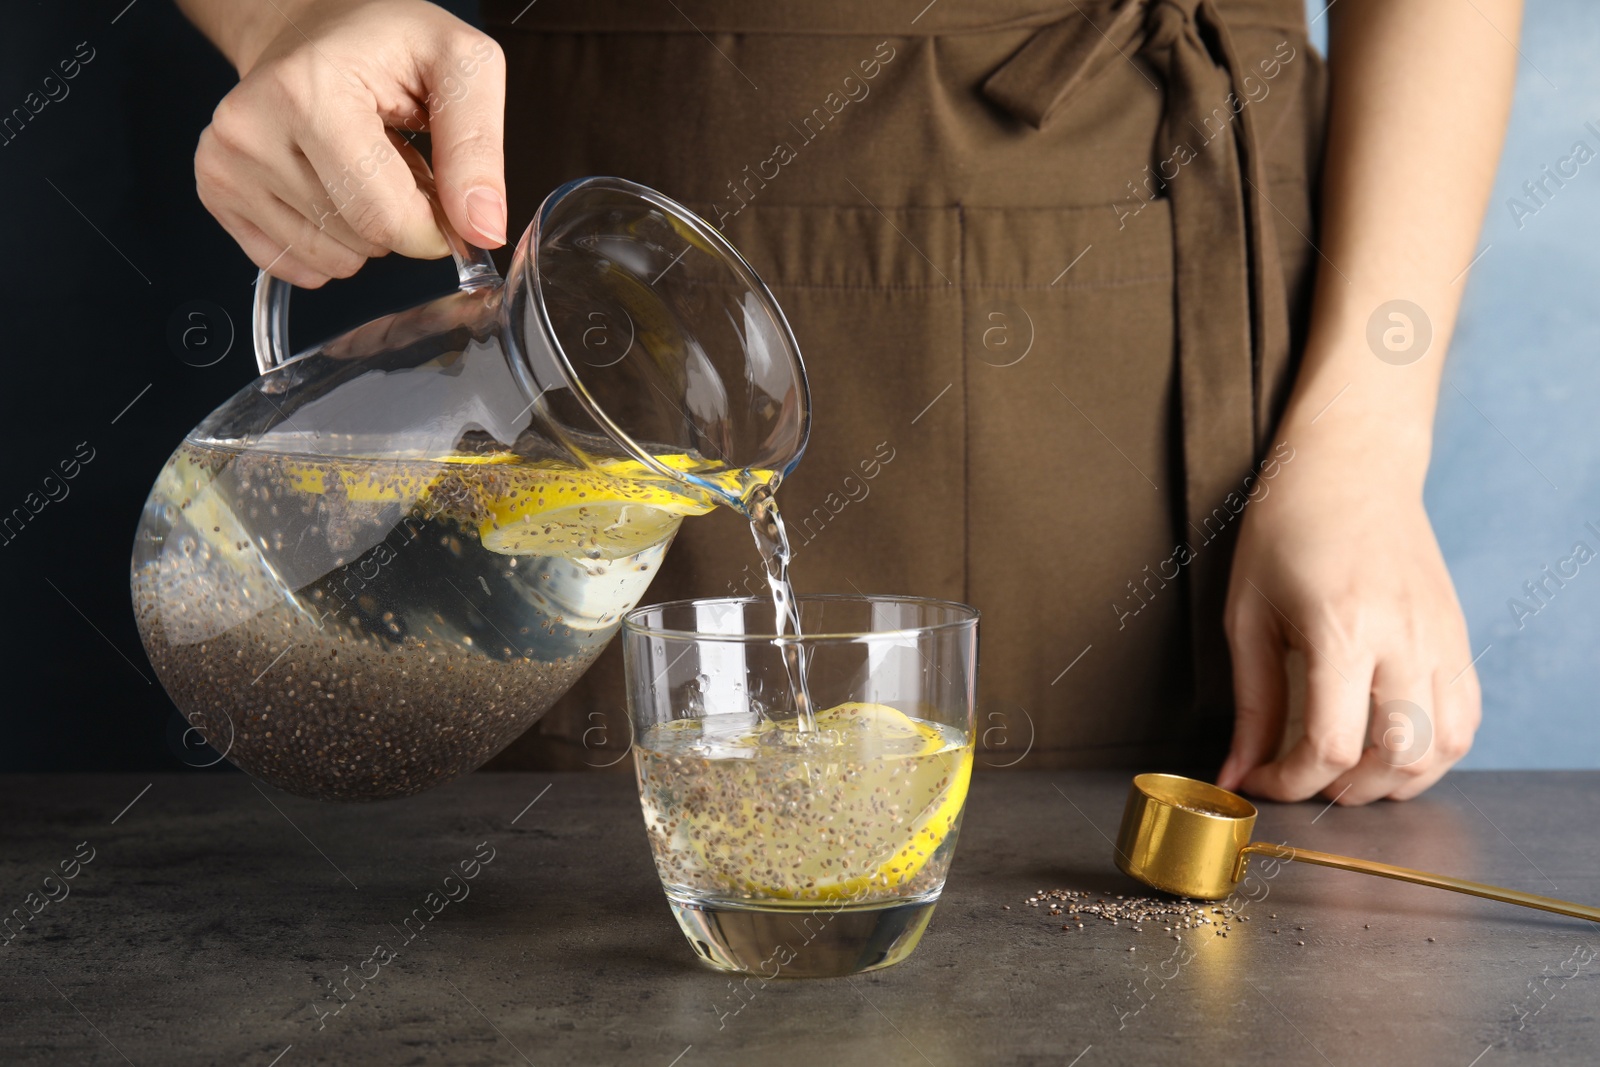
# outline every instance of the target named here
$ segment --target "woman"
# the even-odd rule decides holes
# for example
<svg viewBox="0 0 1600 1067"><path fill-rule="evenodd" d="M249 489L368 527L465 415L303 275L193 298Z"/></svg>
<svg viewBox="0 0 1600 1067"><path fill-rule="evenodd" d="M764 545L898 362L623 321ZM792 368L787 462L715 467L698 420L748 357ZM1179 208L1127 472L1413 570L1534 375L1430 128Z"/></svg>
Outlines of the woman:
<svg viewBox="0 0 1600 1067"><path fill-rule="evenodd" d="M258 265L303 287L350 274L370 255L445 253L428 206L404 167L360 167L393 128L428 129L446 214L469 241L499 248L557 182L588 173L621 173L690 203L729 234L778 294L807 356L814 388L814 445L782 499L800 541L796 575L807 590L909 592L968 600L986 612L980 725L1000 764L1029 750L1030 765L1191 765L1226 754L1218 782L1283 801L1322 795L1348 805L1421 793L1469 748L1480 703L1464 621L1421 499L1440 372L1510 105L1518 2L1342 0L1331 12L1331 79L1307 41L1301 0L990 0L977 13L951 0L889 7L816 0L763 11L722 0L488 3L493 41L421 0L181 1L242 74L201 139L196 165L200 197ZM688 523L651 598L741 591L753 556L736 516ZM600 665L526 744L570 750L619 698L614 669ZM1281 753L1294 659L1304 658L1304 735Z"/></svg>

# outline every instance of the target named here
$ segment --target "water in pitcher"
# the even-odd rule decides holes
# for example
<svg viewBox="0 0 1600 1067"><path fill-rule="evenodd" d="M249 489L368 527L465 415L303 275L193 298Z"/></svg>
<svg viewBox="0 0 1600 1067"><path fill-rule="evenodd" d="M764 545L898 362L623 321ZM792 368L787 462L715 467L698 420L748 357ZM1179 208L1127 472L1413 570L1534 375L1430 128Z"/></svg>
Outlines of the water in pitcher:
<svg viewBox="0 0 1600 1067"><path fill-rule="evenodd" d="M210 744L247 771L300 795L334 799L368 799L409 794L478 765L527 728L593 661L648 585L684 516L712 510L712 498L634 461L617 461L594 471L504 452L403 460L340 458L229 449L189 442L170 457L151 495L135 550L133 588L137 621L152 663L177 704ZM682 454L657 459L690 471L699 461Z"/></svg>

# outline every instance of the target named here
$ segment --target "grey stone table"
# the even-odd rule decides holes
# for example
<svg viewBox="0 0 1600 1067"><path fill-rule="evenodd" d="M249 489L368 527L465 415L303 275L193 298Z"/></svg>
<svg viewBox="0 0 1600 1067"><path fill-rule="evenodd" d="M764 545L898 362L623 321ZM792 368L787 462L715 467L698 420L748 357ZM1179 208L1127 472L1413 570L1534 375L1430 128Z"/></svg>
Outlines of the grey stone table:
<svg viewBox="0 0 1600 1067"><path fill-rule="evenodd" d="M1110 860L1126 779L1121 774L1002 773L976 781L948 889L921 947L904 965L852 979L735 984L694 961L657 887L629 776L480 774L415 798L364 807L302 802L237 775L21 777L0 779L0 908L32 916L0 949L0 1064L619 1064L678 1067L717 1065L1216 1064L1436 1064L1457 1067L1600 1062L1600 933L1589 923L1343 872L1285 864L1228 937L1195 937L1185 966L1170 933L1090 923L1070 930L1024 901L1041 888L1135 893ZM1600 773L1456 773L1418 801L1350 810L1313 804L1265 808L1258 837L1432 869L1577 900L1600 901ZM465 861L475 878L446 880Z"/></svg>

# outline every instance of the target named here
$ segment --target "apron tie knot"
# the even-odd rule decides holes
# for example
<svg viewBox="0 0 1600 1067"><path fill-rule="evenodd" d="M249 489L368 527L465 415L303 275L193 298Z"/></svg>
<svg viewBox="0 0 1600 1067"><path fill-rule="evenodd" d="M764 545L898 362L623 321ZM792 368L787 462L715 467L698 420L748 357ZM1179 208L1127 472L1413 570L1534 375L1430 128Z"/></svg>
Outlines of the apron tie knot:
<svg viewBox="0 0 1600 1067"><path fill-rule="evenodd" d="M1199 38L1194 32L1195 15L1199 0L1190 0L1186 3L1173 0L1159 0L1149 6L1146 22L1146 37L1142 51L1158 54L1170 48L1185 36L1194 35L1197 43Z"/></svg>
<svg viewBox="0 0 1600 1067"><path fill-rule="evenodd" d="M1070 99L1081 86L1092 80L1109 61L1119 61L1139 44L1144 0L1120 0L1110 7L1091 4L1089 13L1081 9L1037 31L1021 49L996 71L982 85L985 96L1035 129L1042 128L1048 118Z"/></svg>

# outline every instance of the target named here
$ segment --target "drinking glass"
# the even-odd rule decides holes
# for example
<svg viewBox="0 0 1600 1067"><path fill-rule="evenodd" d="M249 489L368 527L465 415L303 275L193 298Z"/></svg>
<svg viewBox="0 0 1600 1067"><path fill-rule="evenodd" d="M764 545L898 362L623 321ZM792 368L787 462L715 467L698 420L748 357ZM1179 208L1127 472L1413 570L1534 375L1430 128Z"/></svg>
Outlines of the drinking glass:
<svg viewBox="0 0 1600 1067"><path fill-rule="evenodd" d="M700 599L638 608L624 618L624 645L635 764L648 837L671 910L696 953L714 967L772 978L846 975L889 966L907 957L921 938L942 890L957 839L972 766L978 611L954 602L893 596L804 596L798 598L802 637L778 637L772 600L753 598ZM804 721L794 700L789 664L798 645L815 721Z"/></svg>

